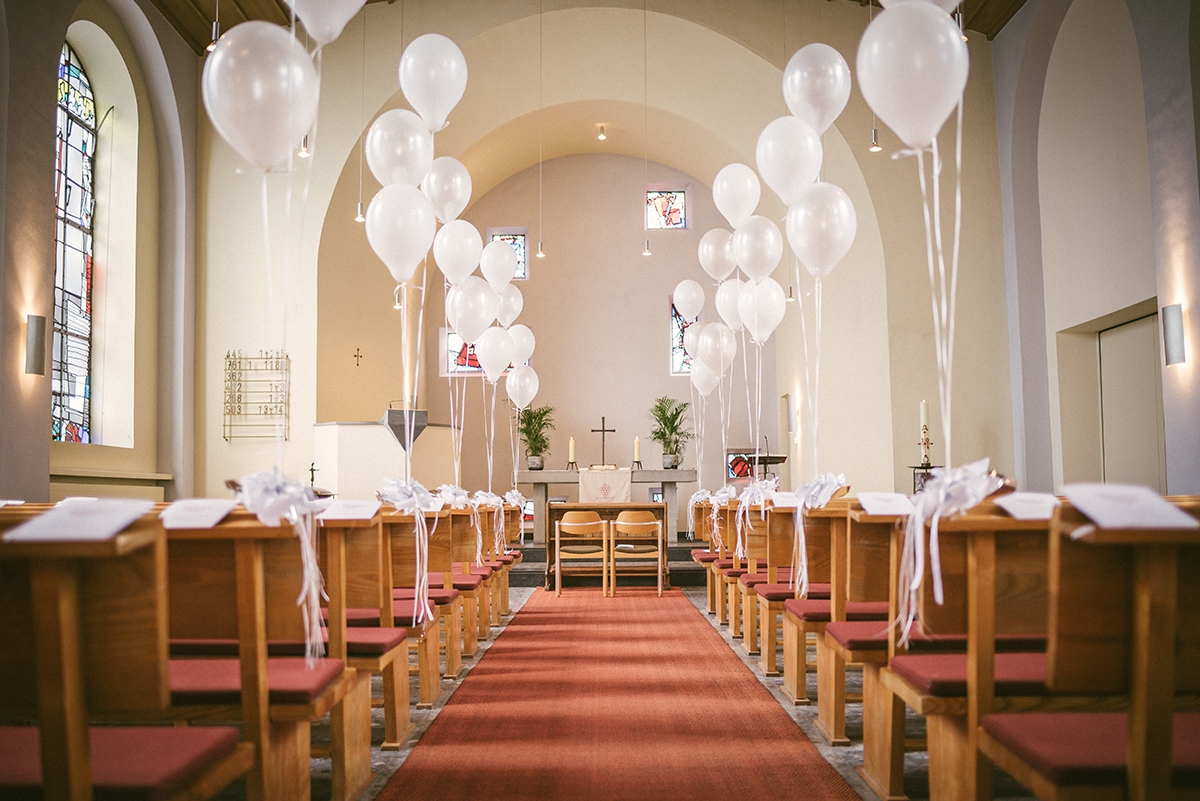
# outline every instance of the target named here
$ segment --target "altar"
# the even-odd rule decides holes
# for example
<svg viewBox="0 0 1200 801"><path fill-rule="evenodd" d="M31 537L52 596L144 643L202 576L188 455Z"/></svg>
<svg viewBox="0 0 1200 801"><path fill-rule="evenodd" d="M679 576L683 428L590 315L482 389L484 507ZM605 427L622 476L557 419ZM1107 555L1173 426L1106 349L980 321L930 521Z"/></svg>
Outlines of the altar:
<svg viewBox="0 0 1200 801"><path fill-rule="evenodd" d="M517 484L533 485L534 519L534 544L543 546L548 542L547 529L547 505L550 485L578 485L579 473L574 470L546 470L536 471L522 470L518 472ZM666 511L667 535L668 544L678 544L678 504L677 491L679 483L691 483L696 481L696 470L671 469L667 470L632 470L631 481L635 484L661 484Z"/></svg>

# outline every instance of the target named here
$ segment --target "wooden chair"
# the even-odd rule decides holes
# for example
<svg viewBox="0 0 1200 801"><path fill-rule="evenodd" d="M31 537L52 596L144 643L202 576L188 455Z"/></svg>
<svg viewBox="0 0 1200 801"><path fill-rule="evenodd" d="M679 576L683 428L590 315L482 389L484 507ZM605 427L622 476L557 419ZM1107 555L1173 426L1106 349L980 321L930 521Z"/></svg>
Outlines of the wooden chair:
<svg viewBox="0 0 1200 801"><path fill-rule="evenodd" d="M665 553L662 522L652 511L640 511L626 510L619 513L616 519L609 526L608 568L610 572L608 584L608 595L616 597L617 564L623 560L637 560L644 563L648 559L654 559L654 570L657 580L657 595L662 596Z"/></svg>
<svg viewBox="0 0 1200 801"><path fill-rule="evenodd" d="M1192 579L1200 568L1200 530L1080 530L1088 521L1067 503L1054 519L1050 535L1051 590L1046 681L1057 692L1129 695L1128 713L1001 711L1001 698L991 698L992 686L988 670L972 670L971 702L982 714L978 731L981 769L994 762L1044 800L1200 798L1200 712L1180 713L1178 709L1196 710L1200 695L1200 586ZM973 618L971 638L986 641L987 610ZM1178 505L1200 518L1200 499L1178 499Z"/></svg>
<svg viewBox="0 0 1200 801"><path fill-rule="evenodd" d="M601 564L603 596L608 596L609 555L608 542L608 525L595 511L569 511L564 513L562 518L555 522L555 597L561 597L563 569L563 560L600 560Z"/></svg>
<svg viewBox="0 0 1200 801"><path fill-rule="evenodd" d="M49 799L91 799L94 790L108 798L156 797L208 799L255 765L254 743L239 741L235 727L89 727L88 720L102 713L158 712L169 706L170 680L167 643L168 589L165 573L165 535L155 515L149 514L105 541L0 542L0 599L6 613L0 617L0 715L7 719L36 721L37 726L0 726L0 797L28 791ZM47 507L33 504L0 510L0 532L46 511Z"/></svg>

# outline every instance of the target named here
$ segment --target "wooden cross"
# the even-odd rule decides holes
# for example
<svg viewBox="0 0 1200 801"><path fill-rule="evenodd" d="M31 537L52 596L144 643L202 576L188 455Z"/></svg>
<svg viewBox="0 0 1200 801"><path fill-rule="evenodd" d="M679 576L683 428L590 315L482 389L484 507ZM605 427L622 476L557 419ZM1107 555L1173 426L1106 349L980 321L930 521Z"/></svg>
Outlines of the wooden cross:
<svg viewBox="0 0 1200 801"><path fill-rule="evenodd" d="M363 356L360 351L360 349L356 348L356 352L353 356L356 361L356 367L360 365L361 359Z"/></svg>
<svg viewBox="0 0 1200 801"><path fill-rule="evenodd" d="M315 484L315 472L319 471L315 466L315 462L310 463L310 487L313 487Z"/></svg>
<svg viewBox="0 0 1200 801"><path fill-rule="evenodd" d="M607 429L605 426L605 417L602 415L602 423L600 429L591 429L592 433L601 433L602 437L602 453L601 464L607 464L605 457L605 437L606 433L616 433L616 429Z"/></svg>

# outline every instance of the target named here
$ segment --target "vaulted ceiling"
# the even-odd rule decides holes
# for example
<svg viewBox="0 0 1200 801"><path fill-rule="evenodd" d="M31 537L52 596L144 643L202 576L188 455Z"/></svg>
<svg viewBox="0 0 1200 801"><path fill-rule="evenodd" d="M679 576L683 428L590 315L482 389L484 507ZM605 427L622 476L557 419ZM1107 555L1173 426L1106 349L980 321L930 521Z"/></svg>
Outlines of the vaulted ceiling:
<svg viewBox="0 0 1200 801"><path fill-rule="evenodd" d="M212 38L213 23L219 9L222 32L249 19L270 21L279 24L289 24L290 12L285 0L151 0L197 54L201 54ZM965 0L962 4L963 22L967 29L984 34L990 41L1022 6L1026 0ZM566 4L551 1L544 10L554 10ZM619 1L615 4L639 8L642 4L634 2L625 3ZM848 0L864 6L867 0ZM367 0L371 2L395 2L395 0ZM874 5L879 6L878 0L872 0ZM655 4L650 2L651 11Z"/></svg>

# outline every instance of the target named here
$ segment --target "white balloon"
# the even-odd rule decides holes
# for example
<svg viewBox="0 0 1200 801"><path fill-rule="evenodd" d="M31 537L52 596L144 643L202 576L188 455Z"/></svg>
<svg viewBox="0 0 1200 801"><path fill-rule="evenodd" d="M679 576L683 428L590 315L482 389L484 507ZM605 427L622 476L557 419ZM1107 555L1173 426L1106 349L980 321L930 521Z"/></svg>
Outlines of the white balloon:
<svg viewBox="0 0 1200 801"><path fill-rule="evenodd" d="M782 320L786 309L786 297L780 285L771 278L765 278L760 281L746 284L742 288L739 299L739 309L744 325L751 335L753 341L759 344L764 344Z"/></svg>
<svg viewBox="0 0 1200 801"><path fill-rule="evenodd" d="M375 253L382 259L397 283L405 283L412 277L418 265L428 252L433 242L436 230L436 218L428 201L415 187L403 184L394 184L382 188L372 199L367 210L365 226L368 240Z"/></svg>
<svg viewBox="0 0 1200 801"><path fill-rule="evenodd" d="M854 240L856 232L856 211L849 197L839 186L825 182L819 182L809 187L788 211L786 219L787 237L794 253L813 277L826 277L847 253Z"/></svg>
<svg viewBox="0 0 1200 801"><path fill-rule="evenodd" d="M702 267L708 275L717 281L723 280L736 269L736 262L732 251L731 232L722 228L714 228L707 232L702 238L698 247L698 257Z"/></svg>
<svg viewBox="0 0 1200 801"><path fill-rule="evenodd" d="M399 83L405 97L431 130L435 132L445 127L447 117L462 97L468 77L466 61L459 47L448 38L439 34L429 33L418 37L406 48L399 65Z"/></svg>
<svg viewBox="0 0 1200 801"><path fill-rule="evenodd" d="M783 251L783 236L774 222L765 217L756 215L750 218L734 232L732 239L733 252L738 265L751 280L758 280L769 276L779 262Z"/></svg>
<svg viewBox="0 0 1200 801"><path fill-rule="evenodd" d="M328 44L338 38L345 26L365 4L365 0L288 0L310 36L322 46Z"/></svg>
<svg viewBox="0 0 1200 801"><path fill-rule="evenodd" d="M534 335L528 327L522 324L515 324L508 329L514 343L515 349L513 364L523 364L530 359L534 351L536 343Z"/></svg>
<svg viewBox="0 0 1200 801"><path fill-rule="evenodd" d="M718 314L728 328L734 331L741 330L742 323L738 309L738 303L742 282L735 277L725 280L719 285L716 293L715 302Z"/></svg>
<svg viewBox="0 0 1200 801"><path fill-rule="evenodd" d="M683 340L684 353L693 358L693 364L699 360L699 337L706 325L705 323L697 322L693 322L684 329Z"/></svg>
<svg viewBox="0 0 1200 801"><path fill-rule="evenodd" d="M772 121L762 131L756 145L756 163L761 177L786 205L791 205L798 193L817 179L823 159L823 153L820 137L816 130L805 120L792 116L785 116Z"/></svg>
<svg viewBox="0 0 1200 801"><path fill-rule="evenodd" d="M483 250L480 263L483 276L493 288L499 291L512 280L517 268L517 259L515 249L504 241L495 240L487 244Z"/></svg>
<svg viewBox="0 0 1200 801"><path fill-rule="evenodd" d="M319 79L309 55L285 28L264 21L248 21L231 28L220 40L205 62L202 75L202 95L205 108L217 133L248 161L263 170L285 161L311 128L316 117L319 98Z"/></svg>
<svg viewBox="0 0 1200 801"><path fill-rule="evenodd" d="M528 407L537 393L539 386L538 376L531 366L521 364L510 371L505 380L505 388L508 396L518 410L524 409Z"/></svg>
<svg viewBox="0 0 1200 801"><path fill-rule="evenodd" d="M453 307L449 306L452 297L448 297L447 319L452 321L456 332L468 343L475 343L479 337L494 321L498 312L499 300L495 291L481 277L470 275L455 288L456 292L452 293Z"/></svg>
<svg viewBox="0 0 1200 801"><path fill-rule="evenodd" d="M519 289L512 283L508 283L499 292L499 303L497 319L501 326L507 328L513 324L523 308L523 296Z"/></svg>
<svg viewBox="0 0 1200 801"><path fill-rule="evenodd" d="M494 326L488 328L478 336L475 342L475 353L487 380L493 384L497 382L512 362L514 347L511 337L505 329Z"/></svg>
<svg viewBox="0 0 1200 801"><path fill-rule="evenodd" d="M721 377L717 373L700 359L694 359L691 364L690 381L702 397L708 397L716 387Z"/></svg>
<svg viewBox="0 0 1200 801"><path fill-rule="evenodd" d="M420 118L411 111L404 109L392 109L380 115L370 127L364 143L364 154L371 172L383 186L398 183L417 186L429 171L434 155L433 136Z"/></svg>
<svg viewBox="0 0 1200 801"><path fill-rule="evenodd" d="M825 43L812 43L801 48L792 57L785 68L783 80L783 92L786 104L793 115L808 122L819 134L823 134L844 109L851 92L851 77L848 64L838 51Z"/></svg>
<svg viewBox="0 0 1200 801"><path fill-rule="evenodd" d="M690 321L695 319L703 309L705 299L703 288L695 281L691 279L685 279L676 286L672 296L673 305L678 313L686 320Z"/></svg>
<svg viewBox="0 0 1200 801"><path fill-rule="evenodd" d="M439 219L444 223L448 223L458 217L466 207L472 192L472 183L470 175L465 166L454 157L444 156L433 160L428 172L421 181L421 188L432 204Z"/></svg>
<svg viewBox="0 0 1200 801"><path fill-rule="evenodd" d="M963 0L880 0L881 4L885 9L910 2L926 2L937 6L947 13L952 13L960 4Z"/></svg>
<svg viewBox="0 0 1200 801"><path fill-rule="evenodd" d="M455 331L459 331L459 326L457 318L458 309L460 304L461 291L458 286L451 286L445 296L445 314L447 322L450 328Z"/></svg>
<svg viewBox="0 0 1200 801"><path fill-rule="evenodd" d="M437 232L433 245L433 253L436 264L451 284L456 285L462 282L479 264L483 247L481 237L477 229L470 223L464 220L453 220L445 225Z"/></svg>
<svg viewBox="0 0 1200 801"><path fill-rule="evenodd" d="M718 209L735 229L753 214L758 204L762 192L758 177L751 168L743 164L735 163L725 166L716 176L712 188L714 202Z"/></svg>
<svg viewBox="0 0 1200 801"><path fill-rule="evenodd" d="M732 330L722 323L716 322L708 325L701 334L699 340L700 360L720 376L726 372L732 364L737 352L737 340Z"/></svg>
<svg viewBox="0 0 1200 801"><path fill-rule="evenodd" d="M858 81L864 98L872 109L908 147L916 149L927 147L960 101L967 82L969 67L969 54L958 27L946 13L932 3L914 0L887 9L877 16L864 33L857 54Z"/></svg>

